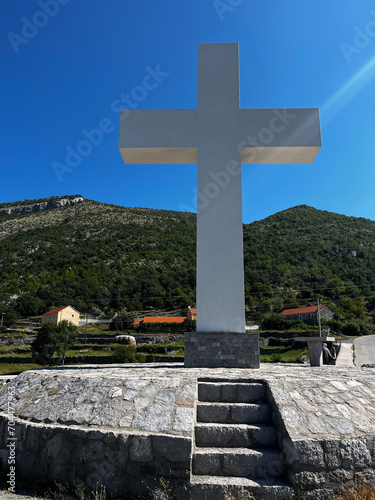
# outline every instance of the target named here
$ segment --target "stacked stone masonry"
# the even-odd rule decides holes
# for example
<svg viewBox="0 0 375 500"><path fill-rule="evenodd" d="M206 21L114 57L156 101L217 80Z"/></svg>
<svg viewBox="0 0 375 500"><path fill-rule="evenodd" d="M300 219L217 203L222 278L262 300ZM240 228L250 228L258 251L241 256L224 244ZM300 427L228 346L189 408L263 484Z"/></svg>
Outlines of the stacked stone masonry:
<svg viewBox="0 0 375 500"><path fill-rule="evenodd" d="M260 370L195 368L187 369L177 364L87 366L43 369L23 373L0 390L0 457L3 469L7 469L9 422L13 420L16 436L17 480L41 478L61 482L74 481L84 484L89 492L97 483L106 485L108 496L125 499L147 493L147 487L155 487L162 476L169 481L179 500L221 499L226 492L250 494L268 500L286 498L291 489L303 485L310 498L324 500L355 480L365 480L375 484L375 370L328 366L313 368L306 366L262 365ZM268 452L282 468L280 474L270 474L267 461L263 458ZM248 402L247 387L239 379L251 385L257 401ZM199 459L199 448L216 450L206 454L206 461ZM14 397L14 418L9 414L9 397ZM254 463L257 471L267 471L266 476L254 475Z"/></svg>
<svg viewBox="0 0 375 500"><path fill-rule="evenodd" d="M185 355L184 359L185 367L208 367L215 368L219 367L236 368L259 368L259 335L255 333L228 333L206 332L190 332L185 334Z"/></svg>

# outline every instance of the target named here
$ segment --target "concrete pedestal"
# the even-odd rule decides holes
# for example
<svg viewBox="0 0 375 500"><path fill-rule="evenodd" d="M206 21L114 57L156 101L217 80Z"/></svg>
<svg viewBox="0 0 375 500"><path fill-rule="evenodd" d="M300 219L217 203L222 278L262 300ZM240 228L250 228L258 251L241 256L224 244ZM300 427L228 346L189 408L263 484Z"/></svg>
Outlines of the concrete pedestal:
<svg viewBox="0 0 375 500"><path fill-rule="evenodd" d="M191 332L185 334L185 367L201 367L216 368L220 367L235 368L251 368L258 369L260 365L259 354L259 334L255 333L219 332Z"/></svg>
<svg viewBox="0 0 375 500"><path fill-rule="evenodd" d="M310 362L310 366L323 366L323 343L330 342L335 342L335 337L299 337L295 339L296 341L307 342Z"/></svg>

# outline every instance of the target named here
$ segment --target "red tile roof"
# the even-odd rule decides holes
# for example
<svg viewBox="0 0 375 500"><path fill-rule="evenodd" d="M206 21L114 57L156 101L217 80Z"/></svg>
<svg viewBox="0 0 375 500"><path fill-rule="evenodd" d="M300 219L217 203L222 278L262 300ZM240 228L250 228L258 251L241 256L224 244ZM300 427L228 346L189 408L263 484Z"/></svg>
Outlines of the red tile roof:
<svg viewBox="0 0 375 500"><path fill-rule="evenodd" d="M54 314L70 306L64 306L62 307L56 308L49 311L43 314L43 316L51 314Z"/></svg>
<svg viewBox="0 0 375 500"><path fill-rule="evenodd" d="M185 317L145 317L143 321L145 323L183 323L183 321L187 318Z"/></svg>
<svg viewBox="0 0 375 500"><path fill-rule="evenodd" d="M144 319L135 319L133 325L139 325L143 320Z"/></svg>
<svg viewBox="0 0 375 500"><path fill-rule="evenodd" d="M293 309L287 309L281 312L284 316L295 315L312 313L316 313L317 311L317 305L313 306L306 307ZM320 309L325 306L324 305L320 305Z"/></svg>
<svg viewBox="0 0 375 500"><path fill-rule="evenodd" d="M190 310L192 314L196 314L197 309L195 308L190 308Z"/></svg>

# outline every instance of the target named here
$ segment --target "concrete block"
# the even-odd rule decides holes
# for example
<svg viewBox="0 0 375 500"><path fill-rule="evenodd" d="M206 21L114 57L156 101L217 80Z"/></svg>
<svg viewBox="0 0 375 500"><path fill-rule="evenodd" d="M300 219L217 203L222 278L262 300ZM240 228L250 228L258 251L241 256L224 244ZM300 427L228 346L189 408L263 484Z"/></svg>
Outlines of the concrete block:
<svg viewBox="0 0 375 500"><path fill-rule="evenodd" d="M223 404L197 404L197 422L206 422L210 423L214 422L219 423L230 423L230 406Z"/></svg>
<svg viewBox="0 0 375 500"><path fill-rule="evenodd" d="M130 459L135 462L148 462L153 460L153 452L151 442L151 438L148 436L144 436L131 436L129 454Z"/></svg>
<svg viewBox="0 0 375 500"><path fill-rule="evenodd" d="M198 401L213 402L217 401L215 402L221 401L221 385L213 383L199 383L198 386Z"/></svg>
<svg viewBox="0 0 375 500"><path fill-rule="evenodd" d="M236 403L237 401L237 392L236 394L237 386L234 384L221 384L221 401L224 402L232 402Z"/></svg>
<svg viewBox="0 0 375 500"><path fill-rule="evenodd" d="M369 451L367 448L365 439L358 438L356 439L346 439L341 442L339 447L342 464L343 468L363 468L369 466L371 463L371 456Z"/></svg>
<svg viewBox="0 0 375 500"><path fill-rule="evenodd" d="M308 439L303 439L291 441L291 440L284 439L283 444L283 448L286 458L286 462L291 468L292 471L299 472L302 466L304 468L309 467L316 471L324 469L325 465L324 460L324 454L321 442Z"/></svg>
<svg viewBox="0 0 375 500"><path fill-rule="evenodd" d="M193 457L192 468L193 474L202 475L218 475L220 471L221 467L220 457L214 454L205 452L196 452Z"/></svg>
<svg viewBox="0 0 375 500"><path fill-rule="evenodd" d="M192 447L191 439L187 438L178 437L170 436L154 435L151 436L155 457L160 457L164 459L174 463L179 462L185 462L189 463L191 454L191 445Z"/></svg>
<svg viewBox="0 0 375 500"><path fill-rule="evenodd" d="M248 450L241 452L236 450L235 452L224 452L222 460L222 475L241 477L246 477L250 476L254 480L267 477L277 477L282 474L283 468L280 453L271 451L261 452L254 450Z"/></svg>
<svg viewBox="0 0 375 500"><path fill-rule="evenodd" d="M197 447L223 447L230 448L243 447L268 448L277 446L277 437L275 428L272 426L253 426L241 424L197 424L195 428L195 442Z"/></svg>
<svg viewBox="0 0 375 500"><path fill-rule="evenodd" d="M244 423L249 424L266 423L270 421L271 416L271 412L269 406L265 404L239 404L231 406L231 423Z"/></svg>
<svg viewBox="0 0 375 500"><path fill-rule="evenodd" d="M197 424L195 428L195 442L197 447L224 447L228 448L243 447L249 447L251 443L251 434L248 429L248 426L244 425L212 424Z"/></svg>
<svg viewBox="0 0 375 500"><path fill-rule="evenodd" d="M253 383L249 384L237 384L237 402L242 403L254 403L260 401L265 401L266 397L266 385L259 383Z"/></svg>
<svg viewBox="0 0 375 500"><path fill-rule="evenodd" d="M320 473L315 472L303 471L304 472L292 473L290 476L290 481L294 484L301 486L306 490L309 490L315 488L319 488L325 484L326 480L326 474L319 472Z"/></svg>
<svg viewBox="0 0 375 500"><path fill-rule="evenodd" d="M335 469L339 468L340 464L339 445L339 441L332 439L325 439L323 444L324 454L324 460L327 468L331 469Z"/></svg>
<svg viewBox="0 0 375 500"><path fill-rule="evenodd" d="M257 426L253 426L253 431L252 438L253 436L252 446L259 448L270 447L277 447L278 443L278 439L277 432L276 428L272 425L268 426L269 425L261 425Z"/></svg>

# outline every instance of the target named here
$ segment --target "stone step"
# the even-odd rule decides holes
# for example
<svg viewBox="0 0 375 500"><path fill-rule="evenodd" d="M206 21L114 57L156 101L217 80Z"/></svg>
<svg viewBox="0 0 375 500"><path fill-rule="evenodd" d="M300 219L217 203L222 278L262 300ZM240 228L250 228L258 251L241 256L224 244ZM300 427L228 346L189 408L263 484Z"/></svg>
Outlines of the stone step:
<svg viewBox="0 0 375 500"><path fill-rule="evenodd" d="M294 493L293 489L285 483L274 481L259 480L255 481L245 478L241 478L221 476L192 476L189 488L189 500L227 500L231 498L251 499L255 498L263 500L284 500L293 497Z"/></svg>
<svg viewBox="0 0 375 500"><path fill-rule="evenodd" d="M266 423L270 422L271 416L271 411L269 406L265 404L229 403L197 403L197 422L216 423L241 424L251 424Z"/></svg>
<svg viewBox="0 0 375 500"><path fill-rule="evenodd" d="M276 428L271 425L221 424L217 423L200 423L195 425L195 445L198 447L220 447L233 448L237 447L270 448L277 447L277 435Z"/></svg>
<svg viewBox="0 0 375 500"><path fill-rule="evenodd" d="M196 449L193 455L192 471L194 475L215 476L222 476L249 477L254 480L261 479L273 479L282 475L283 471L282 456L281 452L273 450L259 450L243 448L203 448Z"/></svg>
<svg viewBox="0 0 375 500"><path fill-rule="evenodd" d="M216 382L215 382L199 382L198 387L198 401L207 402L222 402L245 403L249 403L266 402L266 388L265 384L261 383Z"/></svg>

